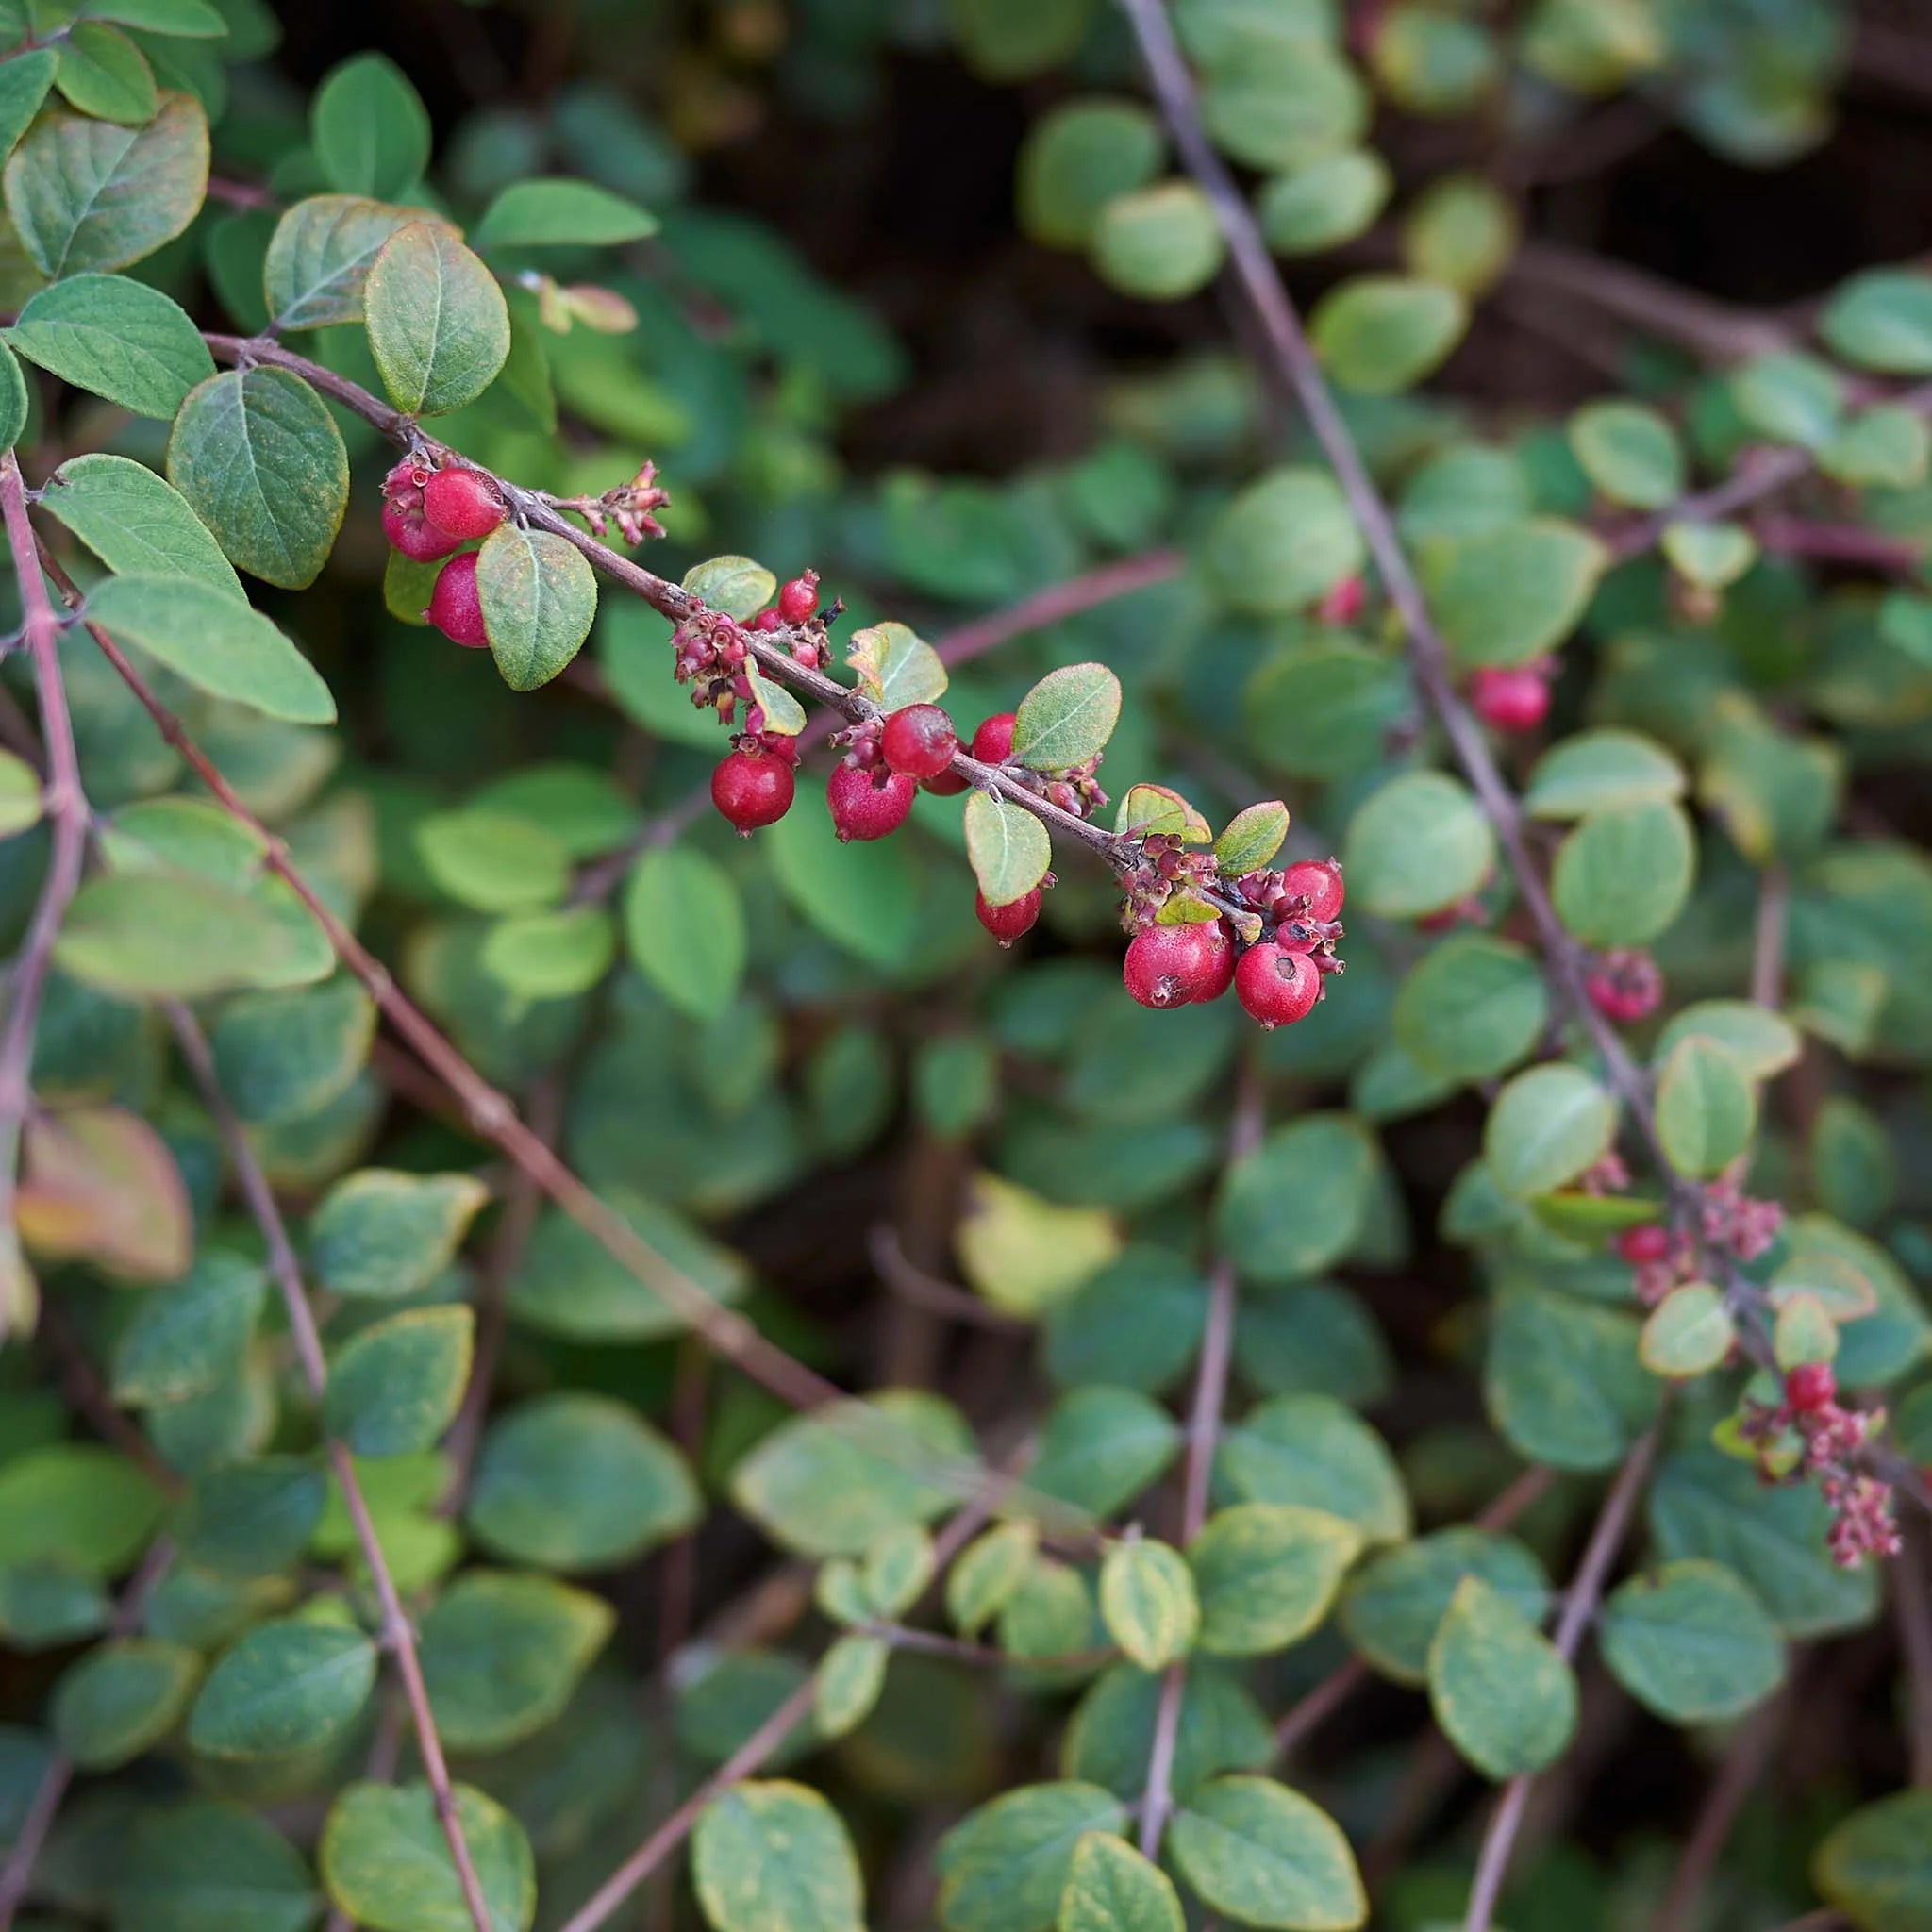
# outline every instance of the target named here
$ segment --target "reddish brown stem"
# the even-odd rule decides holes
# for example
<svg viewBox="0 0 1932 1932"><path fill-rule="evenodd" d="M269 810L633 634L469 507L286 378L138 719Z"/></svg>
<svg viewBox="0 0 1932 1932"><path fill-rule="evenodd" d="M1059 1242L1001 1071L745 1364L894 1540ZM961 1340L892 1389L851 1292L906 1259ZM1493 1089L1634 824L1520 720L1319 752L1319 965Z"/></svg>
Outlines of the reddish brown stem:
<svg viewBox="0 0 1932 1932"><path fill-rule="evenodd" d="M1789 1712L1789 1693L1762 1704L1740 1728L1730 1744L1694 1824L1663 1901L1651 1924L1650 1932L1681 1932L1692 1923L1699 1897L1728 1840L1741 1807L1769 1767L1773 1746Z"/></svg>
<svg viewBox="0 0 1932 1932"><path fill-rule="evenodd" d="M1178 575L1186 565L1183 553L1170 547L1106 564L1042 590L1006 608L958 626L938 639L935 648L946 665L955 667L981 657L1015 638Z"/></svg>
<svg viewBox="0 0 1932 1932"><path fill-rule="evenodd" d="M1761 547L1774 554L1908 576L1915 575L1925 559L1925 546L1855 524L1828 524L1793 516L1764 513L1755 519L1751 527Z"/></svg>

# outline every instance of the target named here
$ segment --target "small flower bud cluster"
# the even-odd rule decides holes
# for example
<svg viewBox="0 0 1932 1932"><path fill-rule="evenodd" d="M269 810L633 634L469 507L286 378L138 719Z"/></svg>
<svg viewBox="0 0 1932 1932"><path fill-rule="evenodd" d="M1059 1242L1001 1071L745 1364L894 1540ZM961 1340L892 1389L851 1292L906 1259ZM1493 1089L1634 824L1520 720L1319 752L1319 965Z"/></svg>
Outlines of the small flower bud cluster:
<svg viewBox="0 0 1932 1932"><path fill-rule="evenodd" d="M1220 875L1210 848L1190 845L1177 834L1149 833L1141 838L1133 864L1122 875L1122 927L1131 934L1153 924L1162 908L1177 890L1191 887L1211 890Z"/></svg>
<svg viewBox="0 0 1932 1932"><path fill-rule="evenodd" d="M1887 1557L1897 1555L1902 1545L1893 1517L1891 1485L1854 1468L1854 1462L1884 1426L1885 1411L1850 1409L1838 1403L1835 1378L1828 1363L1808 1361L1788 1371L1778 1404L1746 1401L1739 1433L1757 1448L1761 1479L1789 1482L1815 1476L1831 1516L1825 1541L1836 1564L1848 1569L1859 1567L1868 1557Z"/></svg>
<svg viewBox="0 0 1932 1932"><path fill-rule="evenodd" d="M1700 1210L1702 1249L1725 1252L1742 1263L1757 1259L1771 1245L1783 1223L1783 1209L1778 1203L1745 1196L1735 1181L1721 1179L1706 1186ZM1656 1307L1674 1288L1697 1278L1701 1271L1700 1242L1654 1222L1624 1230L1615 1241L1616 1253L1632 1267L1634 1295L1643 1307Z"/></svg>

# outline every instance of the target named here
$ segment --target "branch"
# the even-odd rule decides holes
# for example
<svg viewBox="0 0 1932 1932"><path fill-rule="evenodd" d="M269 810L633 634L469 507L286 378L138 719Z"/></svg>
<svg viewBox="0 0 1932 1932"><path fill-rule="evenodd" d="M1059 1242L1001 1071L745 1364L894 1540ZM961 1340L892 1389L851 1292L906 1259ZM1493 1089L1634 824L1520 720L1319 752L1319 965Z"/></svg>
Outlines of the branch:
<svg viewBox="0 0 1932 1932"><path fill-rule="evenodd" d="M1181 551L1168 547L1106 564L1040 591L1006 608L962 625L941 636L934 645L939 656L950 667L972 661L1015 638L1179 575L1187 563Z"/></svg>
<svg viewBox="0 0 1932 1932"><path fill-rule="evenodd" d="M348 1449L338 1438L325 1437L325 1455L335 1475L381 1610L383 1644L394 1657L434 1807L449 1850L469 1917L476 1932L493 1932L489 1910L461 1826L449 1773L420 1666L413 1630L400 1599ZM262 1237L304 1378L319 1410L326 1392L327 1370L324 1349L292 1244L269 1183L221 1086L208 1042L187 1006L170 1001L161 1008L219 1133L245 1203Z"/></svg>
<svg viewBox="0 0 1932 1932"><path fill-rule="evenodd" d="M88 811L58 660L58 622L45 591L16 454L9 448L0 455L0 511L18 585L25 643L34 666L49 772L42 803L51 829L47 870L12 975L9 1007L0 1039L0 1335L14 1319L31 1317L25 1265L20 1251L15 1205L21 1137L29 1103L33 1044L41 1003L61 922L80 881L88 834Z"/></svg>
<svg viewBox="0 0 1932 1932"><path fill-rule="evenodd" d="M1566 1595L1552 1642L1566 1661L1573 1661L1601 1600L1608 1573L1622 1543L1656 1452L1657 1434L1655 1425L1632 1445L1602 1507L1571 1589ZM1463 1925L1463 1932L1488 1932L1520 1828L1533 1776L1525 1774L1509 1781L1491 1817L1481 1847Z"/></svg>
<svg viewBox="0 0 1932 1932"><path fill-rule="evenodd" d="M1690 1925L1700 1894L1724 1847L1741 1807L1768 1766L1770 1751L1787 1719L1792 1699L1788 1691L1764 1703L1740 1726L1712 1782L1662 1902L1651 1923L1650 1932L1679 1932Z"/></svg>

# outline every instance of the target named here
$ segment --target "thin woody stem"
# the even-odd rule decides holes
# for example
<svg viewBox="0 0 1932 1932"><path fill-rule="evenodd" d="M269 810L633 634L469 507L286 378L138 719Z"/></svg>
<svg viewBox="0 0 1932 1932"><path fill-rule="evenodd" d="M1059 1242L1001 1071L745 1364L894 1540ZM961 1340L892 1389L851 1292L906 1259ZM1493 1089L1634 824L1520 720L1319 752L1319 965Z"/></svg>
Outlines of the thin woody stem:
<svg viewBox="0 0 1932 1932"><path fill-rule="evenodd" d="M492 1932L488 1907L462 1829L452 1783L421 1669L413 1629L398 1593L347 1446L332 1435L324 1445L380 1607L383 1642L394 1658L436 1815L448 1846L468 1915L476 1932ZM328 1380L325 1357L296 1255L271 1187L221 1086L208 1041L187 1006L168 1001L162 1009L220 1136L245 1203L264 1241L270 1272L276 1282L303 1377L319 1407L325 1399Z"/></svg>

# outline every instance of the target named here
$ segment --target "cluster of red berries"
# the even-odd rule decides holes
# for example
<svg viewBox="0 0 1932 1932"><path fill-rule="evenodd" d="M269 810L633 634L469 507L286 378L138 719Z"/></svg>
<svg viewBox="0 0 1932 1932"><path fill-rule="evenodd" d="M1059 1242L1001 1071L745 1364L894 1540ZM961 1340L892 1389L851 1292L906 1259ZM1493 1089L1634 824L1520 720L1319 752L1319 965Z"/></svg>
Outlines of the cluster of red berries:
<svg viewBox="0 0 1932 1932"><path fill-rule="evenodd" d="M1783 1223L1783 1209L1777 1202L1746 1196L1735 1181L1719 1179L1705 1187L1699 1238L1705 1247L1726 1251L1741 1263L1755 1260L1772 1245ZM1626 1229L1614 1239L1614 1251L1633 1268L1633 1287L1638 1300L1645 1307L1655 1307L1674 1288L1698 1276L1698 1241L1655 1222Z"/></svg>
<svg viewBox="0 0 1932 1932"><path fill-rule="evenodd" d="M1553 659L1545 658L1516 667L1479 667L1472 676L1469 688L1470 702L1477 716L1493 729L1506 734L1526 733L1537 728L1547 715L1556 666Z"/></svg>
<svg viewBox="0 0 1932 1932"><path fill-rule="evenodd" d="M1665 991L1662 975L1651 955L1641 949L1620 949L1598 955L1585 974L1586 993L1598 1011L1615 1024L1630 1024L1644 1019L1660 1006Z"/></svg>
<svg viewBox="0 0 1932 1932"><path fill-rule="evenodd" d="M1785 1374L1780 1403L1748 1403L1740 1424L1741 1436L1757 1447L1760 1474L1767 1481L1794 1480L1814 1475L1831 1516L1825 1542L1835 1561L1843 1568L1857 1568L1867 1557L1895 1557L1902 1545L1893 1517L1891 1485L1852 1467L1854 1460L1884 1424L1884 1410L1856 1410L1838 1404L1835 1375L1826 1362L1797 1364Z"/></svg>
<svg viewBox="0 0 1932 1932"><path fill-rule="evenodd" d="M1342 930L1336 922L1344 895L1340 865L1331 859L1300 861L1282 871L1245 874L1237 889L1258 911L1265 906L1274 922L1272 929L1242 949L1229 919L1143 927L1128 945L1122 974L1127 992L1141 1005L1158 1008L1213 1001L1233 987L1241 1005L1265 1030L1301 1021L1323 996L1324 974L1341 969L1333 948Z"/></svg>
<svg viewBox="0 0 1932 1932"><path fill-rule="evenodd" d="M391 468L384 481L383 529L393 548L415 562L449 558L439 573L425 615L428 622L460 645L479 649L488 645L476 579L477 555L474 550L452 556L462 544L485 537L507 520L508 508L494 482L483 473L456 465L434 471L418 462L407 459Z"/></svg>

